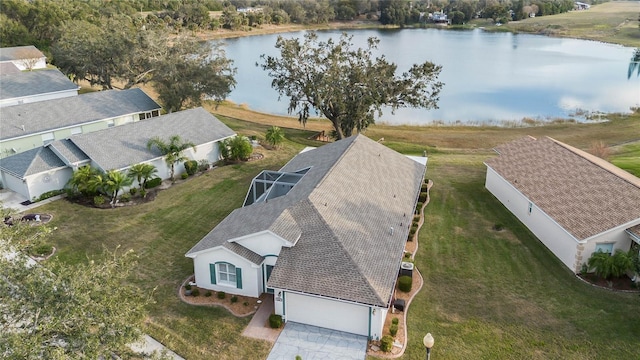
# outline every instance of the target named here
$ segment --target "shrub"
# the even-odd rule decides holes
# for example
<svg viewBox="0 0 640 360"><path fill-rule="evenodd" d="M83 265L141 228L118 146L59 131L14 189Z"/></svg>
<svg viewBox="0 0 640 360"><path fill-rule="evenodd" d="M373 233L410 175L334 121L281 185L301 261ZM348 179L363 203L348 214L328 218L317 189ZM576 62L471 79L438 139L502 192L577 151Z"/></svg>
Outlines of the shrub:
<svg viewBox="0 0 640 360"><path fill-rule="evenodd" d="M129 191L130 195L135 196L137 194L138 188L134 187L130 188Z"/></svg>
<svg viewBox="0 0 640 360"><path fill-rule="evenodd" d="M244 306L249 306L249 302L246 301L244 302L243 303Z"/></svg>
<svg viewBox="0 0 640 360"><path fill-rule="evenodd" d="M212 296L212 292L210 291L206 291L208 292L205 292L204 296L206 297L210 297Z"/></svg>
<svg viewBox="0 0 640 360"><path fill-rule="evenodd" d="M619 249L612 255L598 251L600 252L593 253L587 262L590 269L595 269L595 274L600 277L606 279L610 278L611 276L618 277L633 269L634 265L634 261L633 256L630 252L626 252Z"/></svg>
<svg viewBox="0 0 640 360"><path fill-rule="evenodd" d="M198 168L198 162L195 160L190 160L185 162L184 161L184 165L187 175L188 173L188 176L194 175L197 172Z"/></svg>
<svg viewBox="0 0 640 360"><path fill-rule="evenodd" d="M29 253L33 256L43 256L51 254L53 250L53 246L49 244L40 244L30 249Z"/></svg>
<svg viewBox="0 0 640 360"><path fill-rule="evenodd" d="M209 169L210 167L210 165L208 161L209 160L203 159L198 162L198 170L202 172L203 172Z"/></svg>
<svg viewBox="0 0 640 360"><path fill-rule="evenodd" d="M394 339L393 338L393 337L389 335L384 335L386 336L383 336L380 342L380 349L385 352L390 352L392 348Z"/></svg>
<svg viewBox="0 0 640 360"><path fill-rule="evenodd" d="M493 230L498 231L499 231L503 230L504 226L502 224L498 223L496 223L495 225L494 223Z"/></svg>
<svg viewBox="0 0 640 360"><path fill-rule="evenodd" d="M131 199L131 195L127 193L120 195L120 201L125 202L129 202Z"/></svg>
<svg viewBox="0 0 640 360"><path fill-rule="evenodd" d="M200 292L198 288L194 288L196 289L193 289L191 295L195 297L198 296L199 296Z"/></svg>
<svg viewBox="0 0 640 360"><path fill-rule="evenodd" d="M412 288L412 278L406 275L404 275L399 277L398 282L398 287L400 291L406 292L410 292Z"/></svg>
<svg viewBox="0 0 640 360"><path fill-rule="evenodd" d="M95 196L93 200L94 204L94 205L99 206L104 204L106 200L105 199L103 196L99 195L97 196Z"/></svg>
<svg viewBox="0 0 640 360"><path fill-rule="evenodd" d="M410 259L412 255L412 253L411 252L407 252L404 254L404 258L406 259Z"/></svg>
<svg viewBox="0 0 640 360"><path fill-rule="evenodd" d="M247 137L241 136L235 136L235 137L224 139L220 145L220 149L221 155L225 160L232 161L246 161L250 156L253 150L253 148Z"/></svg>
<svg viewBox="0 0 640 360"><path fill-rule="evenodd" d="M276 329L276 328L280 328L282 325L282 317L279 315L275 314L271 314L269 317L269 323L270 327Z"/></svg>
<svg viewBox="0 0 640 360"><path fill-rule="evenodd" d="M46 192L42 194L37 198L36 202L39 201L40 201L59 195L65 193L65 191L64 189L60 189L58 190L54 190Z"/></svg>
<svg viewBox="0 0 640 360"><path fill-rule="evenodd" d="M393 318L392 320L392 324L397 325L399 324L399 319L397 318Z"/></svg>
<svg viewBox="0 0 640 360"><path fill-rule="evenodd" d="M223 291L221 291L217 293L217 298L220 299L224 299L226 297L226 293Z"/></svg>
<svg viewBox="0 0 640 360"><path fill-rule="evenodd" d="M421 187L421 192L426 192L428 188L428 184L427 183L423 183Z"/></svg>
<svg viewBox="0 0 640 360"><path fill-rule="evenodd" d="M151 179L146 182L144 187L147 189L150 189L158 186L162 183L162 179L160 178L155 178Z"/></svg>
<svg viewBox="0 0 640 360"><path fill-rule="evenodd" d="M302 357L300 355L296 355L295 358L295 360L302 360Z"/></svg>
<svg viewBox="0 0 640 360"><path fill-rule="evenodd" d="M423 201L426 200L427 196L427 192L421 192L419 196L419 199Z"/></svg>
<svg viewBox="0 0 640 360"><path fill-rule="evenodd" d="M145 198L147 194L147 190L143 189L140 192L140 196L143 198Z"/></svg>
<svg viewBox="0 0 640 360"><path fill-rule="evenodd" d="M185 286L185 290L191 290L192 288L193 287L189 284L186 284Z"/></svg>
<svg viewBox="0 0 640 360"><path fill-rule="evenodd" d="M389 329L390 333L391 336L395 337L397 335L398 329L398 324L392 324Z"/></svg>
<svg viewBox="0 0 640 360"><path fill-rule="evenodd" d="M418 202L416 206L416 213L419 213L423 206L423 202Z"/></svg>
<svg viewBox="0 0 640 360"><path fill-rule="evenodd" d="M234 296L231 297L230 300L231 303L236 303L238 301L238 297L234 295Z"/></svg>
<svg viewBox="0 0 640 360"><path fill-rule="evenodd" d="M186 179L190 176L189 175L188 173L182 173L181 175L181 179L185 180Z"/></svg>

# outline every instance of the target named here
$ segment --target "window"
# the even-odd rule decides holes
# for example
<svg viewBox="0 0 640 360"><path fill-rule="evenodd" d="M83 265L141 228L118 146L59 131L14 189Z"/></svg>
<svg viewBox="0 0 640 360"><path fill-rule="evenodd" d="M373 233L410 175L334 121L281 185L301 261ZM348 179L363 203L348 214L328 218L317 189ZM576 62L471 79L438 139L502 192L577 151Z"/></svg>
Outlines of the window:
<svg viewBox="0 0 640 360"><path fill-rule="evenodd" d="M151 113L153 117L159 116L159 111L157 110L153 110L155 111L151 111L153 112Z"/></svg>
<svg viewBox="0 0 640 360"><path fill-rule="evenodd" d="M230 285L236 287L236 269L234 265L226 263L217 263L218 269L218 280L220 284Z"/></svg>
<svg viewBox="0 0 640 360"><path fill-rule="evenodd" d="M42 140L45 145L51 142L55 139L53 133L45 133L47 134L42 134L41 139L42 137Z"/></svg>
<svg viewBox="0 0 640 360"><path fill-rule="evenodd" d="M599 243L597 244L596 245L595 252L602 252L610 254L613 252L613 243Z"/></svg>
<svg viewBox="0 0 640 360"><path fill-rule="evenodd" d="M140 120L144 120L146 117L145 118L145 113L141 113L140 112L139 117Z"/></svg>

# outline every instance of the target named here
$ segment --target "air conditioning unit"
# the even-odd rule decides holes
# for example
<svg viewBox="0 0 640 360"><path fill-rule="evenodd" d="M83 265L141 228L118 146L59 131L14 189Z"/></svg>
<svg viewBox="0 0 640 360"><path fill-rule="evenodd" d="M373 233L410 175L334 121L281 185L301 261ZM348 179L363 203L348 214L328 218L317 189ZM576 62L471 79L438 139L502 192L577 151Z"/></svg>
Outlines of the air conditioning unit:
<svg viewBox="0 0 640 360"><path fill-rule="evenodd" d="M402 276L406 275L407 276L412 277L413 270L414 268L414 264L410 262L402 262L401 265L399 275Z"/></svg>

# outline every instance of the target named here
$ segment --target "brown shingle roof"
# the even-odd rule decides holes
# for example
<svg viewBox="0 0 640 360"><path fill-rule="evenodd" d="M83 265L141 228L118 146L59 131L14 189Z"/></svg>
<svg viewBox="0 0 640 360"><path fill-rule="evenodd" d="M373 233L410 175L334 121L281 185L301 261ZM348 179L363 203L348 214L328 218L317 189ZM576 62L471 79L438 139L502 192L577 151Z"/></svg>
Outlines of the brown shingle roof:
<svg viewBox="0 0 640 360"><path fill-rule="evenodd" d="M269 229L290 240L300 233L296 246L282 249L269 281L269 286L380 306L389 305L412 218L414 207L424 176L425 166L363 136L358 135L299 154L280 170L284 172L292 172L310 167L308 171L286 195L235 210L188 252L187 256L219 245L231 249L228 240Z"/></svg>
<svg viewBox="0 0 640 360"><path fill-rule="evenodd" d="M495 171L578 240L583 240L640 218L640 179L598 158L548 137L537 139L529 136L494 148L500 155L487 161L486 165Z"/></svg>

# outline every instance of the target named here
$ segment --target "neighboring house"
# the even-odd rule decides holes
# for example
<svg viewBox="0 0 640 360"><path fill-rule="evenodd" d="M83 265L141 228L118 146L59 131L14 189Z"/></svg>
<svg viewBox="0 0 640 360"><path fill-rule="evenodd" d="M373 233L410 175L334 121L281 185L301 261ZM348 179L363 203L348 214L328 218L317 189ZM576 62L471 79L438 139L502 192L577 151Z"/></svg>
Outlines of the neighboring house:
<svg viewBox="0 0 640 360"><path fill-rule="evenodd" d="M31 72L21 72L10 74L0 76L0 107L3 107L56 99L73 96L77 96L79 87L58 70L53 69Z"/></svg>
<svg viewBox="0 0 640 360"><path fill-rule="evenodd" d="M130 89L126 90L108 90L63 98L1 108L0 137L0 158L32 149L41 147L55 140L65 139L72 135L85 133L138 121L145 118L159 115L161 107L140 89Z"/></svg>
<svg viewBox="0 0 640 360"><path fill-rule="evenodd" d="M229 137L236 136L234 132L212 115L202 108L198 108L160 116L151 120L140 121L89 133L71 136L69 139L57 140L42 146L0 160L0 174L3 186L30 199L39 197L42 193L53 190L63 189L75 170L80 166L89 165L105 172L113 169L125 172L132 165L139 163L150 163L158 168L157 176L165 179L169 178L169 170L162 156L156 149L148 150L146 146L149 139L156 136L165 139L173 135L179 135L183 140L192 142L197 145L196 152L189 148L184 153L188 158L196 160L205 160L210 163L218 161L220 157L218 147L218 142ZM176 174L184 173L184 166L176 163Z"/></svg>
<svg viewBox="0 0 640 360"><path fill-rule="evenodd" d="M486 188L532 232L548 248L574 273L580 272L582 266L596 250L611 253L618 249L628 251L634 243L640 244L640 179L599 158L548 137L540 138L526 137L494 148L498 156L487 161Z"/></svg>
<svg viewBox="0 0 640 360"><path fill-rule="evenodd" d="M363 335L373 339L381 338L386 315L394 299L394 291L409 231L427 164L406 157L362 135L357 135L297 155L278 171L265 170L254 178L242 208L236 209L190 250L186 255L194 260L195 281L198 287L235 294L257 297L263 293L274 294L275 313L287 320Z"/></svg>
<svg viewBox="0 0 640 360"><path fill-rule="evenodd" d="M0 48L0 63L13 63L18 69L23 70L43 69L46 68L46 58L43 53L34 46L20 46L16 47L10 47Z"/></svg>

